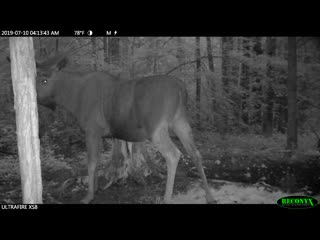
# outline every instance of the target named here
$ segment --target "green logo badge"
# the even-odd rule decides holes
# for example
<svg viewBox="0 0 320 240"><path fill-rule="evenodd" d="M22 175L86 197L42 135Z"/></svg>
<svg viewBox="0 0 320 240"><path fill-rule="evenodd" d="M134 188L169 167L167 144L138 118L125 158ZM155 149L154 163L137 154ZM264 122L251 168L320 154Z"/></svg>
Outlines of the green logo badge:
<svg viewBox="0 0 320 240"><path fill-rule="evenodd" d="M308 196L285 196L287 197L280 198L277 202L278 205L285 208L296 209L303 209L315 207L318 203L318 200L312 197Z"/></svg>

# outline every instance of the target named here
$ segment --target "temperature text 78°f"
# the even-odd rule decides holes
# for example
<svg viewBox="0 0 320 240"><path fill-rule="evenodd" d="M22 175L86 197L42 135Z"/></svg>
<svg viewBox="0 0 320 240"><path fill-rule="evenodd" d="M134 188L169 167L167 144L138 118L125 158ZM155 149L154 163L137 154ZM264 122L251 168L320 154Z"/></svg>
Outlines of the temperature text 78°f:
<svg viewBox="0 0 320 240"><path fill-rule="evenodd" d="M74 35L76 36L80 36L84 35L85 31L83 30L74 30Z"/></svg>

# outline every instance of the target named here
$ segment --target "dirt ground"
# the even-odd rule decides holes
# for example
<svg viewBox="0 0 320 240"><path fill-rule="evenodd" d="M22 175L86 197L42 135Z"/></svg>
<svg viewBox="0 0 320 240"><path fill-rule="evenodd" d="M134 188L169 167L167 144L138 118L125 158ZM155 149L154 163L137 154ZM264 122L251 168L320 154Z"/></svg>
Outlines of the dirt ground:
<svg viewBox="0 0 320 240"><path fill-rule="evenodd" d="M220 203L275 203L276 199L286 195L297 194L316 196L320 194L320 156L314 156L304 157L302 161L289 161L285 156L279 160L241 155L239 157L227 155L218 157L212 154L210 150L199 147L203 153L205 169L213 195L216 199L220 199ZM99 177L99 189L92 204L155 204L160 203L164 193L166 179L151 175L142 183L130 178L125 181L115 183L107 189L102 189L106 182L103 177ZM43 171L43 195L44 203L51 204L61 203L66 204L77 204L86 195L87 185L85 181L86 169L85 164L81 164L82 177L76 177L74 167L64 167ZM178 166L174 192L173 203L205 203L203 190L200 185L200 180L193 164L190 159L184 156ZM18 159L9 157L0 159L1 170L0 175L0 203L21 203L21 186L18 171ZM77 165L70 162L70 166ZM16 169L14 175L12 169ZM74 158L72 162L78 161Z"/></svg>

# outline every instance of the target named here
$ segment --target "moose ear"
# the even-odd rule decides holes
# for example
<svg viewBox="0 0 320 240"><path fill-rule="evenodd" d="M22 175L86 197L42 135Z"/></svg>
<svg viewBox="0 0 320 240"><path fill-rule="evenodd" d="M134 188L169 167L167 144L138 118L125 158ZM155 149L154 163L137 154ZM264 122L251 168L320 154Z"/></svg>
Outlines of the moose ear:
<svg viewBox="0 0 320 240"><path fill-rule="evenodd" d="M65 57L59 61L56 65L55 68L59 71L64 68L65 68L68 63L68 59L69 58Z"/></svg>
<svg viewBox="0 0 320 240"><path fill-rule="evenodd" d="M59 71L67 66L68 62L68 55L67 57L65 53L61 53L52 57L41 63L37 63L37 67L43 71Z"/></svg>

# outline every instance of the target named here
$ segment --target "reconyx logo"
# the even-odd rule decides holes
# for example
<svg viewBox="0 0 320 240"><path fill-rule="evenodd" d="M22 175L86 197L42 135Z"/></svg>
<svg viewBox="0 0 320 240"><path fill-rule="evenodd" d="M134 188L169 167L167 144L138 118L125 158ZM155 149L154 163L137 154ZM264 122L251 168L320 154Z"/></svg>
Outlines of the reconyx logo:
<svg viewBox="0 0 320 240"><path fill-rule="evenodd" d="M318 200L312 197L308 196L285 196L287 197L280 198L277 202L278 205L285 208L296 209L303 209L315 207L318 203Z"/></svg>

